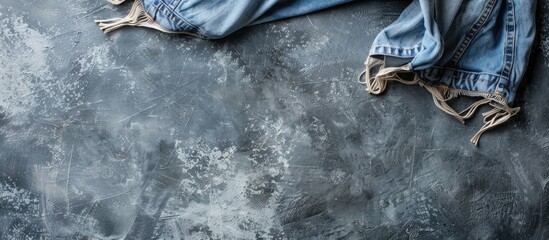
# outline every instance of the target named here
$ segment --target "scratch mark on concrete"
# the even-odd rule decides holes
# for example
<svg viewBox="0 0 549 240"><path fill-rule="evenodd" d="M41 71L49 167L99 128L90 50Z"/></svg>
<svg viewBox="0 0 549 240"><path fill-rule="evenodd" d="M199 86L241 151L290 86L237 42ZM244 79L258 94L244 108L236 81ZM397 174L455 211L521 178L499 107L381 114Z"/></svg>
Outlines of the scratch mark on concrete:
<svg viewBox="0 0 549 240"><path fill-rule="evenodd" d="M415 160L416 146L417 144L414 137L414 144L412 154L412 159L410 173L409 184L409 188L412 188L412 184L414 179L414 170Z"/></svg>
<svg viewBox="0 0 549 240"><path fill-rule="evenodd" d="M128 120L142 113L155 107L158 104L154 104L141 110L133 114L122 119L115 122L113 123L120 123Z"/></svg>
<svg viewBox="0 0 549 240"><path fill-rule="evenodd" d="M70 210L70 204L69 193L70 179L70 175L72 162L74 150L75 145L73 142L71 149L68 165L67 171L66 190L66 196L67 206L67 215Z"/></svg>
<svg viewBox="0 0 549 240"><path fill-rule="evenodd" d="M307 18L310 23L313 27L314 29L318 29L316 25L314 25L312 21L309 16L310 15L306 15Z"/></svg>

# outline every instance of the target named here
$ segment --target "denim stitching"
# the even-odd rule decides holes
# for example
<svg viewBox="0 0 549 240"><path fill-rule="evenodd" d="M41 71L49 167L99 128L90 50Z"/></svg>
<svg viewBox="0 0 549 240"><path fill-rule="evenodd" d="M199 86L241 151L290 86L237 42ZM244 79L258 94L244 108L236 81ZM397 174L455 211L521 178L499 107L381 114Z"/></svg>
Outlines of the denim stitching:
<svg viewBox="0 0 549 240"><path fill-rule="evenodd" d="M426 76L435 74L437 75L441 75L441 78L436 81L445 82L454 82L454 80L466 81L474 83L477 82L490 82L494 86L495 86L493 90L487 90L490 91L496 91L497 85L502 77L497 75L482 73L477 73L458 70L451 68L439 68L437 67L419 71L422 76ZM465 86L464 85L462 89L473 90L468 88L469 84ZM445 73L452 73L446 75Z"/></svg>
<svg viewBox="0 0 549 240"><path fill-rule="evenodd" d="M170 6L173 10L174 9L178 6L181 1L182 0L171 0L170 5L169 3L169 8Z"/></svg>
<svg viewBox="0 0 549 240"><path fill-rule="evenodd" d="M448 67L440 66L432 66L431 68L441 69L449 71L455 71L464 73L474 75L488 75L499 78L504 78L508 79L507 77L496 74L484 72L475 72L458 69Z"/></svg>
<svg viewBox="0 0 549 240"><path fill-rule="evenodd" d="M508 79L512 70L514 58L514 51L516 36L516 31L515 27L516 25L515 20L514 5L513 0L507 0L507 16L506 23L507 21L506 28L506 42L504 52L504 59L505 64L501 72L501 76L505 76L507 78L501 78L497 86L497 91L502 93L507 97L509 94L507 88L510 82Z"/></svg>
<svg viewBox="0 0 549 240"><path fill-rule="evenodd" d="M371 47L384 47L397 49L401 49L405 50L412 49L420 48L421 43L416 44L415 46L411 47L397 47L389 45L375 45Z"/></svg>
<svg viewBox="0 0 549 240"><path fill-rule="evenodd" d="M448 65L452 66L456 66L459 61L468 47L484 26L485 26L490 15L492 15L495 5L496 0L490 0L487 4L483 13L469 31L466 35L458 49L452 58Z"/></svg>
<svg viewBox="0 0 549 240"><path fill-rule="evenodd" d="M198 33L201 37L205 37L206 36L200 28L190 23L184 18L182 17L174 11L173 11L169 8L162 2L158 5L158 8L166 17L179 27L181 28L190 27Z"/></svg>
<svg viewBox="0 0 549 240"><path fill-rule="evenodd" d="M207 36L201 28L194 25L189 22L177 12L170 9L165 6L161 6L163 7L172 14L178 17L180 21L178 21L178 25L181 26L185 26L181 23L183 22L188 25L190 26L198 32L202 38L209 38L209 36ZM181 2L181 1L177 4L179 5Z"/></svg>
<svg viewBox="0 0 549 240"><path fill-rule="evenodd" d="M369 55L378 55L378 54L382 55L398 57L403 57L412 58L416 56L420 51L421 53L421 43L418 43L416 46L407 48L390 46L388 45L374 45L371 49Z"/></svg>

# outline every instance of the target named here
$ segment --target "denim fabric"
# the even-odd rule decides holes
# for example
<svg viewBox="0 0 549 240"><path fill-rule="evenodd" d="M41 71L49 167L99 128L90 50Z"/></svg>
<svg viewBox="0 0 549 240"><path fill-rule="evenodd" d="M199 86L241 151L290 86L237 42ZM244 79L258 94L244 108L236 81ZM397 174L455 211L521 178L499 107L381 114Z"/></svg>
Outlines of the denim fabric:
<svg viewBox="0 0 549 240"><path fill-rule="evenodd" d="M381 55L409 59L409 67L418 72L420 78L432 85L439 85L454 89L483 93L501 95L507 104L513 104L518 86L525 72L535 35L535 0L454 0L450 1L436 0L416 0L403 12L399 19L380 33L373 44L369 55Z"/></svg>
<svg viewBox="0 0 549 240"><path fill-rule="evenodd" d="M414 0L394 23L387 27L376 37L367 58L364 83L371 94L379 94L384 92L388 81L396 81L407 84L419 84L431 93L435 105L461 122L471 118L480 106L489 104L494 108L484 114L485 124L473 138L472 143L477 144L482 133L507 121L518 112L521 108L511 108L516 96L517 89L526 70L535 35L535 14L536 0ZM142 8L143 14L132 15L113 23L101 23L104 30L110 31L124 25L138 25L155 28L167 32L181 32L204 38L214 39L223 37L247 26L308 13L351 1L347 0L265 0L258 1L242 0L209 1L203 0L138 0L134 6ZM483 98L461 112L456 111L449 105L449 101L460 96L479 97Z"/></svg>
<svg viewBox="0 0 549 240"><path fill-rule="evenodd" d="M151 16L162 26L173 31L181 31L197 35L202 38L212 39L216 39L224 37L246 26L272 21L305 14L340 4L352 1L352 0L263 0L259 1L241 0L211 1L203 0L142 0L144 6L147 13Z"/></svg>
<svg viewBox="0 0 549 240"><path fill-rule="evenodd" d="M484 132L504 123L517 113L521 108L511 108L516 96L517 90L526 70L532 45L535 37L535 0L414 0L395 22L383 30L374 41L366 64L365 83L372 94L379 94L384 91L388 80L393 80L408 84L418 84L424 87L431 93L436 106L463 123L472 116L481 105L490 104L494 109L483 114L485 124L470 141L476 145ZM458 96L483 97L461 112L455 110L447 103ZM400 73L415 73L414 79L403 79Z"/></svg>

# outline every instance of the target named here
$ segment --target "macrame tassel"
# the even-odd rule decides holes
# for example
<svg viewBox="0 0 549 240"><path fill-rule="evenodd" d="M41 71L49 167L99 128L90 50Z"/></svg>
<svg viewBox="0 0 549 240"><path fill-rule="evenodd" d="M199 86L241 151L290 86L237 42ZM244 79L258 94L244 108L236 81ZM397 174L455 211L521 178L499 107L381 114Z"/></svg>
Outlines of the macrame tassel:
<svg viewBox="0 0 549 240"><path fill-rule="evenodd" d="M107 33L111 32L125 26L134 26L150 28L158 30L163 32L170 33L175 33L175 32L168 30L161 26L157 23L146 13L142 4L140 0L135 0L129 13L126 17L122 18L116 18L104 20L96 20L95 22L99 24L101 30ZM114 3L123 2L123 0L108 0Z"/></svg>
<svg viewBox="0 0 549 240"><path fill-rule="evenodd" d="M457 119L457 120L463 124L465 124L464 118L458 113L450 106L446 103L449 99L444 97L440 90L437 87L426 84L420 81L419 84L421 86L428 90L431 94L434 102L437 107L443 111Z"/></svg>
<svg viewBox="0 0 549 240"><path fill-rule="evenodd" d="M393 67L385 68L385 60L378 59L369 57L366 63L366 69L362 75L365 75L365 81L360 83L367 85L367 90L372 94L379 94L385 91L388 81L397 81L408 85L417 84L427 89L432 95L435 105L445 112L454 117L463 124L464 122L462 117L445 102L449 99L444 97L440 90L433 86L423 83L417 75L416 75L412 81L408 81L399 77L398 73L411 72L409 65L405 65L400 67ZM380 69L374 77L371 76L371 69L380 65Z"/></svg>
<svg viewBox="0 0 549 240"><path fill-rule="evenodd" d="M410 72L410 69L408 65L406 65L399 67L391 67L385 68L385 60L382 60L374 58L369 58L366 62L366 69L359 77L359 78L365 75L365 81L363 82L359 80L360 84L365 84L368 92L378 95L385 91L387 84L387 82L391 80L400 82L404 84L410 85L419 83L415 80L411 81L403 79L398 76L398 73ZM376 73L375 77L371 77L371 69L376 66L380 66L380 70Z"/></svg>
<svg viewBox="0 0 549 240"><path fill-rule="evenodd" d="M464 124L466 120L471 118L481 106L489 103L495 108L483 114L485 124L474 136L470 141L475 145L477 145L483 133L507 121L519 112L520 108L512 108L508 107L503 97L497 94L489 93L482 93L456 89L450 89L446 87L437 86L433 86L423 81L416 73L413 80L405 80L400 77L398 73L413 73L408 64L400 67L393 67L385 68L385 59L381 59L369 57L365 63L366 68L359 76L359 82L367 86L367 91L373 94L379 94L385 91L388 81L397 81L409 85L418 84L428 90L431 94L434 102L436 106L459 121ZM475 102L459 113L446 102L460 95L485 98ZM375 76L371 76L371 71L376 67L380 67ZM361 81L361 76L365 76L364 81Z"/></svg>
<svg viewBox="0 0 549 240"><path fill-rule="evenodd" d="M478 145L479 140L483 133L487 131L508 121L511 117L515 115L520 111L520 107L514 108L510 108L506 106L494 104L489 104L495 108L483 114L485 123L483 127L475 134L471 141L474 145Z"/></svg>
<svg viewBox="0 0 549 240"><path fill-rule="evenodd" d="M467 108L458 114L461 115L463 119L468 119L472 117L476 112L477 109L481 106L489 103L493 101L489 99L482 99L474 103Z"/></svg>
<svg viewBox="0 0 549 240"><path fill-rule="evenodd" d="M380 66L380 69L383 69L385 66L385 62L386 61L375 58L368 58L366 62L365 61L366 68L363 72L359 78L362 76L363 75L365 75L365 81L361 82L360 79L359 80L359 82L363 84L366 85L366 90L372 94L379 94L385 90L386 86L386 81L381 80L382 76L379 74L372 78L371 75L371 69L375 67L376 66Z"/></svg>

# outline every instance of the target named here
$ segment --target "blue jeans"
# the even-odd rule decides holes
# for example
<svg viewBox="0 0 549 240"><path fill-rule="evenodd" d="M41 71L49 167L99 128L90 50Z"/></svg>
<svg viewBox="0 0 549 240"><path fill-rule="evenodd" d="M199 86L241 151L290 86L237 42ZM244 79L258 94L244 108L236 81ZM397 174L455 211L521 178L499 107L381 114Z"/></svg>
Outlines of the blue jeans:
<svg viewBox="0 0 549 240"><path fill-rule="evenodd" d="M370 48L363 74L365 80L360 80L371 94L381 94L390 80L408 84L417 84L428 90L432 96L435 105L461 122L472 117L480 106L489 104L493 109L483 114L485 123L471 141L475 146L484 132L504 123L517 113L521 108L512 107L518 87L525 73L535 35L535 14L536 0L414 0L395 22L385 28L377 37ZM246 26L257 24L308 13L352 1L350 0L231 0L219 1L197 0L136 0L128 17L103 21L99 21L102 29L108 32L127 25L148 27L171 33L184 33L203 38L214 39L226 36ZM450 106L449 101L459 96L480 97L481 99L462 111L457 111ZM108 0L117 3L124 0Z"/></svg>

